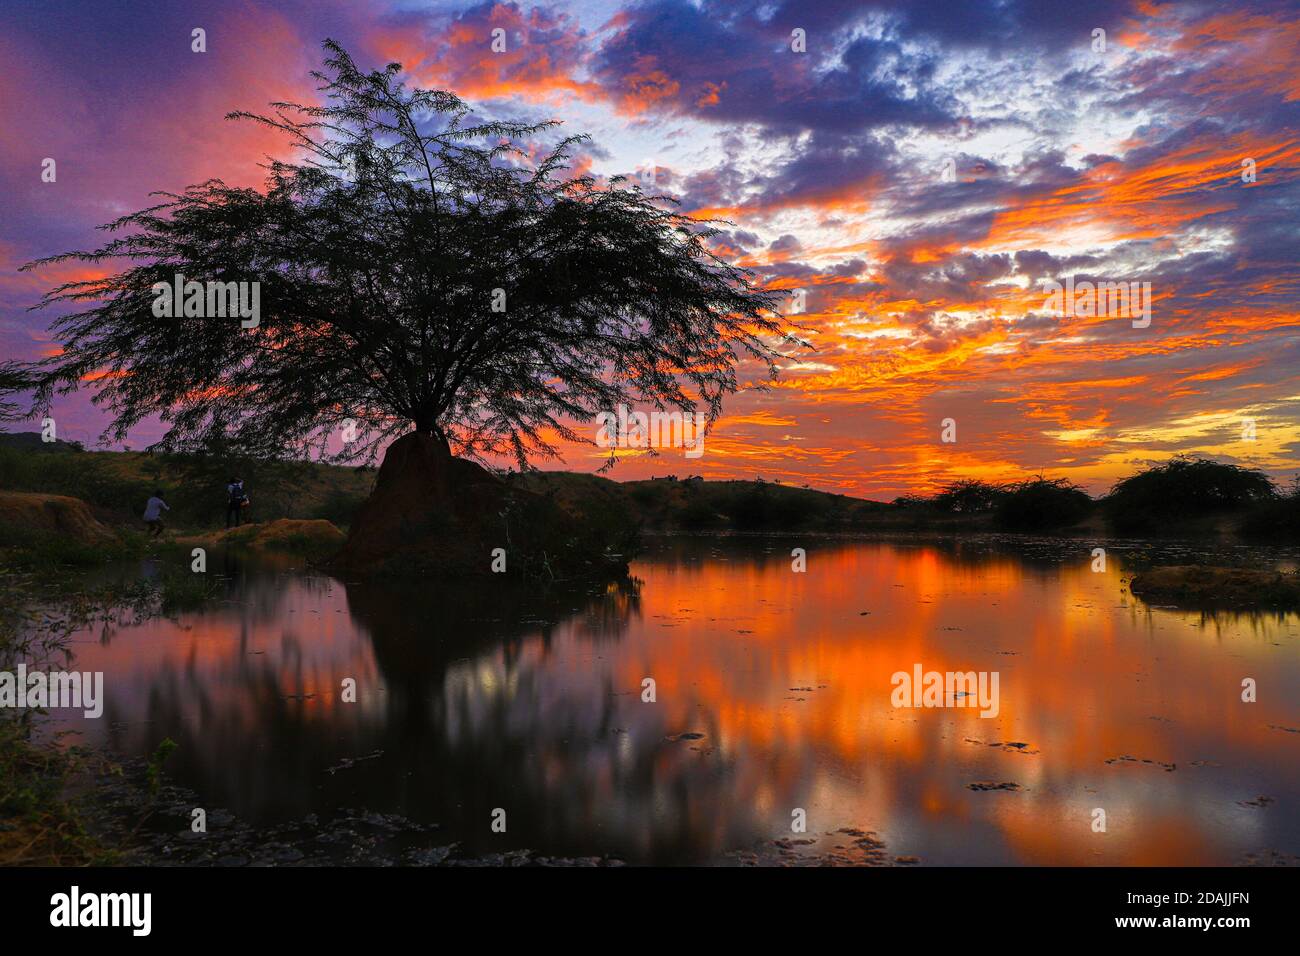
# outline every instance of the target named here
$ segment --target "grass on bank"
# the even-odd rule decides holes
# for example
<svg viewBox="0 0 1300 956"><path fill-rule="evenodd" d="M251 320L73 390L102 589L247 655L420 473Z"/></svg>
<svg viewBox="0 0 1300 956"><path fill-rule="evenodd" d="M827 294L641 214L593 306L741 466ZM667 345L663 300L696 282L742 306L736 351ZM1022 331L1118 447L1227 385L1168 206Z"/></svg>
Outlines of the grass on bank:
<svg viewBox="0 0 1300 956"><path fill-rule="evenodd" d="M31 441L31 433L0 434L0 489L71 496L85 501L100 520L110 525L140 528L145 501L158 489L172 510L166 516L169 526L179 528L219 528L224 525L227 481L235 474L242 478L252 501L251 514L259 523L282 518L323 519L345 528L374 485L375 469L345 467L305 461L272 461L216 456L168 455L133 452L87 452L74 443Z"/></svg>
<svg viewBox="0 0 1300 956"><path fill-rule="evenodd" d="M79 773L89 772L87 757L74 748L66 750L53 741L33 741L33 728L42 719L43 711L0 709L0 866L73 866L110 865L120 861L120 853L89 834L77 802L69 798L69 784ZM84 588L75 576L49 574L40 567L28 571L6 570L0 573L0 670L12 672L19 661L45 669L65 669L75 666L69 643L72 634L99 622L113 623L128 614L134 619L159 614L167 615L212 595L194 591L207 588L205 576L188 574L176 569L151 582L139 580Z"/></svg>

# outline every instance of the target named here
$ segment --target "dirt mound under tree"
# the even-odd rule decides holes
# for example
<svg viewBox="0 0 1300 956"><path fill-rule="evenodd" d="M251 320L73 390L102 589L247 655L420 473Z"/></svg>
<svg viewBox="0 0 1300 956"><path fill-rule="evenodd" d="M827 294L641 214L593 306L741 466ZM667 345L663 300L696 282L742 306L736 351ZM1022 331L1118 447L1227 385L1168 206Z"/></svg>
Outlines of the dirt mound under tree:
<svg viewBox="0 0 1300 956"><path fill-rule="evenodd" d="M399 438L388 448L373 491L354 516L345 546L329 563L332 569L344 573L391 578L430 576L452 578L485 576L493 572L495 548L504 550L505 578L575 579L625 571L627 555L635 540L636 524L624 510L588 510L513 486L475 463L452 456L444 443L430 435L412 432Z"/></svg>

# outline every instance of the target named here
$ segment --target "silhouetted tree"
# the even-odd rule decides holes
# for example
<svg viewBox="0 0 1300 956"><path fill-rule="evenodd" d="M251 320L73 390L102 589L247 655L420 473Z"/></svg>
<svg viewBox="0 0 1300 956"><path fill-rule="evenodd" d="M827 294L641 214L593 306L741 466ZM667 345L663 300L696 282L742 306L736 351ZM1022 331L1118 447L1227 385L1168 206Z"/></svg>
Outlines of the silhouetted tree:
<svg viewBox="0 0 1300 956"><path fill-rule="evenodd" d="M1001 492L997 486L975 479L961 479L947 485L933 499L933 506L940 511L969 514L987 511L993 507Z"/></svg>
<svg viewBox="0 0 1300 956"><path fill-rule="evenodd" d="M1300 542L1300 475L1296 475L1285 492L1277 495L1274 499L1265 501L1251 508L1239 527L1240 533L1247 538L1283 542Z"/></svg>
<svg viewBox="0 0 1300 956"><path fill-rule="evenodd" d="M1069 527L1085 519L1094 505L1091 497L1080 487L1065 479L1049 479L1040 476L1003 488L996 506L995 521L999 527L1015 531L1035 531Z"/></svg>
<svg viewBox="0 0 1300 956"><path fill-rule="evenodd" d="M1263 471L1197 457L1179 456L1117 482L1105 500L1106 511L1117 529L1127 531L1155 531L1168 529L1169 522L1231 511L1255 503L1273 499L1277 493L1273 483Z"/></svg>
<svg viewBox="0 0 1300 956"><path fill-rule="evenodd" d="M117 235L100 248L32 262L129 260L131 266L106 278L67 283L51 291L41 303L94 303L53 323L62 351L32 366L5 365L0 384L34 394L33 414L92 378L97 401L113 412L106 436L120 441L144 418L159 414L168 428L155 449L268 456L323 447L330 432L352 419L358 432L342 459L370 458L380 442L414 428L469 456L508 454L520 461L555 455L555 437L585 440L568 425L625 402L719 413L723 396L737 388L741 362L756 360L760 380L775 372L776 294L757 289L750 274L713 255L708 241L716 231L616 178L604 186L588 175L565 176L577 135L539 152L536 141L556 123L480 122L452 92L408 89L398 80L399 64L364 73L338 44L327 40L322 106L274 102L272 114L230 113L283 132L301 152L296 161L270 161L265 191L210 180L102 227ZM260 325L242 329L240 317L155 316L154 304L178 274L196 282L260 282Z"/></svg>

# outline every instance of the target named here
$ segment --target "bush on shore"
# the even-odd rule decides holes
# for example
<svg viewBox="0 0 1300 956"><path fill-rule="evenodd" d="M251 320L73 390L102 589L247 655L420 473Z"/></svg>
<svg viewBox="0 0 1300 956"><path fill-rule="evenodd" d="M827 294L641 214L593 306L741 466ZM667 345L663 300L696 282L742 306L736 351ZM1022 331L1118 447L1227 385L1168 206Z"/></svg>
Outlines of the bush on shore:
<svg viewBox="0 0 1300 956"><path fill-rule="evenodd" d="M1006 492L1000 487L977 479L962 479L948 485L931 499L932 506L941 512L967 515L992 511Z"/></svg>
<svg viewBox="0 0 1300 956"><path fill-rule="evenodd" d="M1180 522L1241 511L1249 507L1276 501L1276 491L1271 480L1261 471L1233 464L1186 456L1180 456L1117 482L1103 504L1113 529L1126 533L1143 533L1167 531Z"/></svg>
<svg viewBox="0 0 1300 956"><path fill-rule="evenodd" d="M1076 525L1088 517L1094 504L1090 496L1080 487L1063 478L1050 480L1040 476L1005 488L996 505L995 523L1004 530L1030 532L1066 528Z"/></svg>
<svg viewBox="0 0 1300 956"><path fill-rule="evenodd" d="M1298 476L1287 493L1264 502L1251 509L1238 527L1239 534L1245 538L1262 541L1300 541L1300 476Z"/></svg>

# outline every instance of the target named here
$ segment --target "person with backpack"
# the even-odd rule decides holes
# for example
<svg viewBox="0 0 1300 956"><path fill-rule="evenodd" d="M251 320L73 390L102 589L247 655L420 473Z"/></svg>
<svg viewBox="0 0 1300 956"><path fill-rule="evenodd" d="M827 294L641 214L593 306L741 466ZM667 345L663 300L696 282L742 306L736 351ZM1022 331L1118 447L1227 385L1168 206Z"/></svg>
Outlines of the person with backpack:
<svg viewBox="0 0 1300 956"><path fill-rule="evenodd" d="M238 477L232 477L227 487L228 498L226 514L226 527L229 528L233 526L237 527L241 524L242 510L247 504L249 500L248 496L245 492L242 479Z"/></svg>
<svg viewBox="0 0 1300 956"><path fill-rule="evenodd" d="M148 499L143 516L144 521L151 532L151 537L159 537L163 530L162 512L171 510L163 499L161 490L155 490L152 497Z"/></svg>

